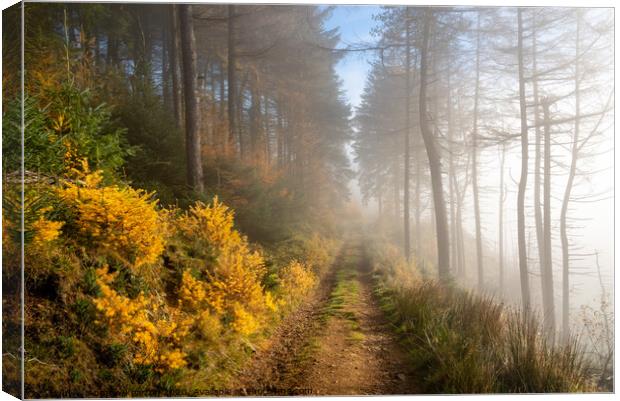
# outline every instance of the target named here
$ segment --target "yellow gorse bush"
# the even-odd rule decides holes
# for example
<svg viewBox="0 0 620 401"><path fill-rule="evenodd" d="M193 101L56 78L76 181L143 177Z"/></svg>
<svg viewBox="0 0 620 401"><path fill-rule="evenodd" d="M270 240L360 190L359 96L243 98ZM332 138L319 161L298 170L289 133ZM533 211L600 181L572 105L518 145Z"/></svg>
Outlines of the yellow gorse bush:
<svg viewBox="0 0 620 401"><path fill-rule="evenodd" d="M48 243L55 240L59 237L61 233L61 229L65 222L54 221L46 219L44 216L42 216L32 224L32 227L35 232L32 242L36 245L40 246Z"/></svg>
<svg viewBox="0 0 620 401"><path fill-rule="evenodd" d="M266 272L263 257L260 252L250 249L247 239L234 229L234 213L215 197L210 205L198 202L177 219L177 232L188 242L202 249L206 261L198 279L193 277L188 271L184 271L179 292L182 305L197 311L209 309L218 316L229 315L233 320L230 327L241 334L249 335L257 331L269 312L274 311L274 302L264 291L261 281Z"/></svg>
<svg viewBox="0 0 620 401"><path fill-rule="evenodd" d="M232 312L234 319L232 323L232 327L234 331L242 335L247 336L252 334L257 331L260 327L260 323L257 319L256 316L248 312L239 302L235 302L232 308Z"/></svg>
<svg viewBox="0 0 620 401"><path fill-rule="evenodd" d="M286 303L293 306L303 299L313 288L317 284L317 279L314 273L307 267L303 264L295 260L293 260L280 271L280 291Z"/></svg>
<svg viewBox="0 0 620 401"><path fill-rule="evenodd" d="M142 365L152 365L160 372L170 369L180 368L186 366L185 355L182 350L183 343L194 320L167 308L161 303L150 297L146 297L141 293L134 299L123 296L110 287L117 273L110 273L107 267L97 269L97 283L101 291L102 296L95 299L94 303L97 309L101 312L110 331L117 341L133 345L133 362ZM158 312L163 317L157 318L154 312Z"/></svg>
<svg viewBox="0 0 620 401"><path fill-rule="evenodd" d="M188 270L185 270L182 275L181 287L179 291L179 301L180 305L194 310L199 308L200 304L206 299L206 286L203 282L196 279L192 276Z"/></svg>
<svg viewBox="0 0 620 401"><path fill-rule="evenodd" d="M81 179L90 172L88 161L84 157L79 154L77 147L72 141L66 139L62 141L65 151L63 159L64 173L66 177ZM62 121L66 123L66 120Z"/></svg>
<svg viewBox="0 0 620 401"><path fill-rule="evenodd" d="M75 211L80 238L86 238L89 245L94 245L98 248L120 257L137 267L155 262L161 254L164 248L164 239L159 227L160 220L156 208L157 201L152 200L152 194L129 187L105 186L101 184L101 172L90 173L86 164L83 180L67 181L58 191L63 202Z"/></svg>
<svg viewBox="0 0 620 401"><path fill-rule="evenodd" d="M32 242L39 244L43 244L52 241L58 238L60 234L60 230L64 223L55 221L48 220L42 217L34 223L33 222L33 227L35 231L35 235Z"/></svg>
<svg viewBox="0 0 620 401"><path fill-rule="evenodd" d="M196 202L195 205L191 206L188 212L179 217L177 225L178 230L183 236L201 241L203 245L209 246L220 250L233 248L238 246L245 242L239 232L234 229L234 213L215 196L211 204L207 205L201 202Z"/></svg>
<svg viewBox="0 0 620 401"><path fill-rule="evenodd" d="M234 213L216 198L208 205L198 202L184 213L174 209L158 211L145 193L113 186L102 187L97 173L82 176L81 184L69 183L61 190L62 198L77 211L80 233L105 248L128 257L136 256L134 266L155 261L162 251L165 242L174 245L173 255L176 265L182 269L177 291L178 305L167 304L161 297L145 296L142 292L133 299L117 292L112 286L117 273L110 273L106 267L97 270L97 283L102 293L93 301L114 341L131 344L133 362L140 365L150 365L160 372L186 366L187 353L218 342L223 332L233 333L238 337L249 337L260 331L279 308L285 304L294 305L316 285L316 278L309 268L295 260L280 271L280 289L275 296L263 288L262 281L266 273L265 262L261 252L252 248L247 239L234 228Z"/></svg>

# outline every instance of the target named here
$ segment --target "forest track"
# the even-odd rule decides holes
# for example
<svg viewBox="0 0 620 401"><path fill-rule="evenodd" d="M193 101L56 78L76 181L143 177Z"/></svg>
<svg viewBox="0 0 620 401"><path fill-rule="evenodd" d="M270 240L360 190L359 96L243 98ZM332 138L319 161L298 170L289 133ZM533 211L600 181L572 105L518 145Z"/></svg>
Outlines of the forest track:
<svg viewBox="0 0 620 401"><path fill-rule="evenodd" d="M235 387L242 389L241 394L256 395L291 395L295 394L330 395L395 394L416 394L415 376L406 361L407 353L396 337L373 296L371 272L360 240L350 240L343 247L332 269L322 282L315 296L286 318L273 334L267 347L257 352L236 380Z"/></svg>

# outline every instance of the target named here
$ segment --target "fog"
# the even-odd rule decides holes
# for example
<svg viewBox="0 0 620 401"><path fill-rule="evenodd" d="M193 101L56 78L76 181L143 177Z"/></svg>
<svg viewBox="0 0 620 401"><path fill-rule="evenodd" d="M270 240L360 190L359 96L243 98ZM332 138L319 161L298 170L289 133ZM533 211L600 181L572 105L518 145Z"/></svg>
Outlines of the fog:
<svg viewBox="0 0 620 401"><path fill-rule="evenodd" d="M598 311L603 293L613 298L614 257L613 248L613 104L608 101L613 91L612 28L605 22L613 18L610 9L589 9L582 12L579 40L580 46L587 48L581 57L588 60L580 79L593 85L587 89L581 84L580 110L593 116L580 122L582 131L595 130L577 164L577 175L572 189L566 217L570 251L570 323L578 330L583 323L580 312L584 305ZM574 10L568 9L523 10L525 63L526 74L532 74L533 35L531 28L536 27L538 97L559 97L551 113L564 119L565 123L552 126L551 140L550 205L553 278L556 320L561 321L562 285L562 247L560 233L561 207L569 173L575 110L575 46L577 25ZM518 135L520 128L516 48L517 40L516 9L496 9L489 11L479 9L482 15L480 47L480 110L479 135L489 138L501 132ZM350 51L336 68L355 112L372 101L363 92L372 88L368 76L374 65L375 72L404 64L403 49L393 51L402 53L386 62L389 43L399 37L371 16L390 13L377 7L337 7L327 25L337 27L345 20L354 21L342 30L341 44ZM485 269L485 291L498 295L498 234L500 167L500 146L490 141L479 149L478 171L480 221ZM469 27L455 35L453 53L445 56L447 65L437 65L431 86L442 86L437 80L445 80L446 69L453 71L460 101L467 105L463 114L451 117L462 124L459 128L464 136L471 135L475 74L475 13L464 12L461 17ZM510 294L519 294L517 227L517 196L522 157L518 137L507 142L504 178L506 197L504 203L504 259ZM525 204L528 266L532 294L540 311L542 307L541 269L537 251L534 200L536 129L529 127L529 170ZM371 219L385 218L385 211L378 212L377 194L369 193L359 178L349 184L352 196ZM464 231L475 240L475 217L471 184L467 184L462 205ZM359 176L373 178L368 166L356 162L355 139L348 146L348 153ZM475 252L472 263L466 267L466 281L471 288L476 288ZM529 121L532 126L533 79L526 81ZM404 156L400 148L375 162L387 165ZM445 86L429 97L430 102L445 103L447 96ZM431 201L427 200L423 214L424 223L428 224L433 220ZM370 122L355 128L357 135L372 135ZM384 110L403 124L405 110ZM446 110L437 110L430 118L440 126ZM446 160L448 151L443 153L444 180L450 180ZM402 222L392 217L395 229L402 235ZM358 51L382 44L387 47L380 51ZM403 104L402 95L387 108ZM518 304L520 297L514 296L508 301ZM413 120L412 136L419 132ZM411 97L419 95L414 84ZM424 188L426 198L430 188ZM450 63L451 57L460 61ZM453 55L460 52L463 58Z"/></svg>

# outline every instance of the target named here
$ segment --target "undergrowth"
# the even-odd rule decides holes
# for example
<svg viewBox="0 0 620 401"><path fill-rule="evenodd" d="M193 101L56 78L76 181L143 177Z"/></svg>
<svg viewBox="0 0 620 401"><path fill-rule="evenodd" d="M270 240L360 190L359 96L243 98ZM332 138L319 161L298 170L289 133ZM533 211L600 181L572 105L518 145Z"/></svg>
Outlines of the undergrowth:
<svg viewBox="0 0 620 401"><path fill-rule="evenodd" d="M287 252L287 243L274 244L269 250L249 241L235 226L234 211L215 198L209 203L196 202L187 210L160 207L154 195L121 183L106 183L98 171L92 172L85 160L63 176L57 183L31 182L26 191L25 251L26 261L26 394L30 398L136 396L193 394L197 391L223 388L285 315L296 308L313 291L324 268L335 255L338 242L315 235L298 235L295 249ZM5 185L3 223L3 282L14 282L19 276L18 220L13 219L11 198L18 199L18 186ZM6 380L18 380L15 355L4 354ZM6 313L3 328L18 327L18 313ZM18 311L17 297L6 296L5 311ZM10 336L4 339L5 349L15 349Z"/></svg>
<svg viewBox="0 0 620 401"><path fill-rule="evenodd" d="M432 279L419 277L414 266L408 266L398 259L391 260L369 245L373 258L375 287L374 292L386 314L409 352L408 359L418 373L417 379L423 393L469 394L476 393L554 393L594 391L589 368L577 339L572 339L567 345L551 345L546 341L536 317L532 315L526 316L509 308L489 297L479 296L452 286L443 285Z"/></svg>

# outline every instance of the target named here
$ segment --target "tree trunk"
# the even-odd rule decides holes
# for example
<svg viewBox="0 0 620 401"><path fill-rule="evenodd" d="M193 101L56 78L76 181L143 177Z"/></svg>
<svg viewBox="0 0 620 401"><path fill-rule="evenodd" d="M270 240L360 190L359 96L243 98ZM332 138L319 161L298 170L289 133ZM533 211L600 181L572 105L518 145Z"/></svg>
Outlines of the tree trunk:
<svg viewBox="0 0 620 401"><path fill-rule="evenodd" d="M393 179L394 187L393 185L394 193L393 199L394 201L394 215L396 221L400 218L400 200L399 202L400 194L400 187L399 183L400 179L398 158L394 158L393 169L394 167L394 175Z"/></svg>
<svg viewBox="0 0 620 401"><path fill-rule="evenodd" d="M453 130L452 107L451 74L450 68L448 68L447 83L447 120L448 126L447 130L448 142L448 150L449 172L448 176L449 188L450 221L451 256L453 271L458 274L459 270L457 253L458 249L456 218L456 213L454 179L455 175L454 158L454 137Z"/></svg>
<svg viewBox="0 0 620 401"><path fill-rule="evenodd" d="M415 251L416 255L420 255L421 251L420 247L421 231L421 180L422 168L420 146L419 140L420 139L416 140L414 145L415 179L415 197L414 201L415 217ZM417 134L416 134L415 138L419 138Z"/></svg>
<svg viewBox="0 0 620 401"><path fill-rule="evenodd" d="M424 29L422 40L420 72L420 87L419 110L420 127L422 136L425 146L430 168L433 199L435 214L438 260L437 267L440 280L444 282L449 281L450 271L450 256L448 230L447 226L446 209L444 198L441 171L441 160L435 139L429 127L426 96L427 90L428 56L428 48L430 36L430 30L433 17L433 12L430 10L425 10Z"/></svg>
<svg viewBox="0 0 620 401"><path fill-rule="evenodd" d="M196 91L197 86L196 65L197 63L192 13L192 6L179 4L179 12L181 32L181 43L183 63L183 74L185 102L185 121L186 143L187 171L187 179L189 186L199 193L204 191L202 164L201 155L201 142L199 126L200 119L199 112L198 97Z"/></svg>
<svg viewBox="0 0 620 401"><path fill-rule="evenodd" d="M505 193L504 186L504 174L505 164L506 144L502 142L502 147L500 161L500 180L499 191L500 191L498 212L499 210L498 227L499 236L498 240L499 256L498 254L499 262L499 286L500 294L503 295L504 289L504 250L503 225Z"/></svg>
<svg viewBox="0 0 620 401"><path fill-rule="evenodd" d="M284 151L283 128L284 130L282 119L282 112L278 101L277 106L276 115L276 145L277 161L277 165L278 169L282 169L284 164Z"/></svg>
<svg viewBox="0 0 620 401"><path fill-rule="evenodd" d="M205 82L207 82L207 76L209 79L209 85L207 86L209 93L209 99L210 103L209 107L210 111L210 126L208 147L212 149L216 149L217 144L218 140L217 136L218 130L218 117L216 101L216 76L215 72L216 66L215 60L209 64L208 70L205 77Z"/></svg>
<svg viewBox="0 0 620 401"><path fill-rule="evenodd" d="M410 121L411 73L410 25L410 18L409 7L406 5L406 51L405 57L406 61L405 70L406 77L405 92L405 119L404 142L404 192L403 211L404 216L403 220L404 224L404 251L407 262L411 261L410 238Z"/></svg>
<svg viewBox="0 0 620 401"><path fill-rule="evenodd" d="M219 118L223 121L225 118L226 108L226 90L225 85L226 79L226 75L224 71L224 60L220 58L218 66L219 84Z"/></svg>
<svg viewBox="0 0 620 401"><path fill-rule="evenodd" d="M544 262L543 221L541 207L541 176L540 172L541 168L541 153L542 137L540 128L539 107L538 80L536 77L537 70L536 33L536 25L535 16L536 11L534 8L533 12L532 29L532 73L535 78L533 80L534 112L535 130L535 155L534 178L534 212L539 264L542 273ZM544 289L543 276L541 273L541 280L542 286Z"/></svg>
<svg viewBox="0 0 620 401"><path fill-rule="evenodd" d="M237 101L236 96L236 65L235 42L235 5L231 4L228 7L228 24L227 29L228 60L227 65L228 97L228 112L229 134L228 140L230 145L234 151L234 147L236 132L236 120L237 116L235 111Z"/></svg>
<svg viewBox="0 0 620 401"><path fill-rule="evenodd" d="M457 257L456 264L459 277L466 278L466 266L463 224L462 210L467 187L467 183L469 179L468 172L470 161L468 157L464 169L466 173L462 192L458 184L456 173L452 176L452 183L456 197L456 219L457 241ZM457 115L460 116L463 114L460 100L457 97ZM463 136L461 131L460 137L462 140Z"/></svg>
<svg viewBox="0 0 620 401"><path fill-rule="evenodd" d="M544 326L549 340L552 341L555 334L555 317L553 275L552 262L551 231L551 211L550 207L551 195L551 165L550 144L551 140L550 127L549 104L546 100L543 104L544 122L544 214L543 235L544 257L541 271L544 315Z"/></svg>
<svg viewBox="0 0 620 401"><path fill-rule="evenodd" d="M261 108L260 95L258 89L257 77L254 76L250 85L251 106L249 114L250 120L250 160L258 165L262 162L261 157L261 152L259 152L258 145L260 141L261 132L261 125L260 121L261 115Z"/></svg>
<svg viewBox="0 0 620 401"><path fill-rule="evenodd" d="M481 232L481 224L479 198L478 175L477 149L478 145L478 114L480 83L480 13L478 13L477 22L476 51L476 72L474 102L472 140L472 187L474 206L476 241L477 269L478 279L478 289L482 290L484 285L483 268L483 256Z"/></svg>
<svg viewBox="0 0 620 401"><path fill-rule="evenodd" d="M179 37L178 14L178 6L172 3L171 8L171 32L170 36L171 42L169 53L170 72L172 79L172 95L173 109L175 121L178 128L181 128L182 124L182 116L181 91L179 79L179 58L177 49L179 49Z"/></svg>
<svg viewBox="0 0 620 401"><path fill-rule="evenodd" d="M521 174L519 182L517 205L518 235L518 244L519 264L521 287L521 293L524 313L529 314L531 305L529 283L527 257L527 247L525 227L525 194L527 186L528 170L528 130L527 125L525 84L523 54L523 39L522 8L517 9L518 17L518 69L521 131Z"/></svg>
<svg viewBox="0 0 620 401"><path fill-rule="evenodd" d="M579 155L579 149L578 145L580 132L580 64L579 62L581 15L579 10L577 10L577 21L575 49L575 122L572 143L572 150L570 170L563 197L560 219L560 230L562 249L562 339L563 343L568 343L570 331L569 324L569 288L570 260L568 236L566 222L569 203L573 184L576 173L576 166Z"/></svg>
<svg viewBox="0 0 620 401"><path fill-rule="evenodd" d="M236 84L233 85L235 94L234 97L234 124L237 134L237 138L239 145L239 156L243 161L246 156L247 150L247 144L244 137L244 128L247 128L243 123L243 105L245 101L245 91L248 78L247 71L243 79L240 83L239 87L237 89Z"/></svg>
<svg viewBox="0 0 620 401"><path fill-rule="evenodd" d="M169 41L168 36L170 36L169 27L165 25L162 32L162 55L161 59L162 71L161 77L162 85L162 95L164 107L168 110L172 109L171 105L171 101L169 79L170 75L169 52L170 52L168 43Z"/></svg>
<svg viewBox="0 0 620 401"><path fill-rule="evenodd" d="M464 238L463 219L462 214L464 195L466 191L466 188L464 188L462 193L460 193L457 186L456 177L454 177L454 187L457 194L456 214L457 234L457 259L458 273L460 277L466 277L466 266L465 253Z"/></svg>
<svg viewBox="0 0 620 401"><path fill-rule="evenodd" d="M263 101L264 109L262 115L262 119L263 123L262 128L262 135L261 137L263 153L262 157L264 161L265 166L265 173L271 164L272 153L271 144L271 131L270 108L270 103L269 98L265 95L263 97Z"/></svg>

